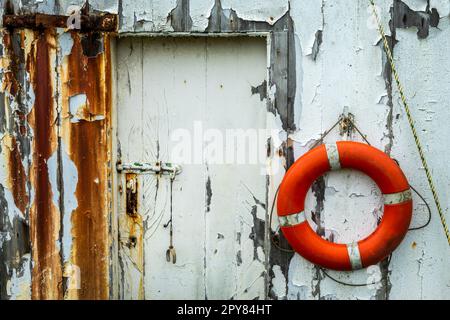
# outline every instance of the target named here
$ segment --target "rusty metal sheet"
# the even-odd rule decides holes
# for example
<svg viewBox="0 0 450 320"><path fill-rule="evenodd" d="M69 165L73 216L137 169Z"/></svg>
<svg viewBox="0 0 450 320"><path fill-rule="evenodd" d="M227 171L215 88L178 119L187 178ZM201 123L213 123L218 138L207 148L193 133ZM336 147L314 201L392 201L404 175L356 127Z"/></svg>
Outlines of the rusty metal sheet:
<svg viewBox="0 0 450 320"><path fill-rule="evenodd" d="M30 299L30 265L31 257L29 221L29 209L30 191L28 179L28 159L27 155L30 143L30 132L26 117L27 109L26 102L27 98L21 92L26 78L25 65L25 38L23 32L11 33L2 31L2 44L1 71L2 85L0 91L0 165L2 169L0 176L0 299Z"/></svg>
<svg viewBox="0 0 450 320"><path fill-rule="evenodd" d="M109 35L102 33L82 33L52 28L42 30L20 29L3 29L1 66L2 86L0 92L0 133L1 137L0 150L0 254L0 299L109 299L110 244L109 223L111 208L111 55Z"/></svg>
<svg viewBox="0 0 450 320"><path fill-rule="evenodd" d="M56 39L54 30L47 30L43 32L35 32L28 59L27 67L30 75L35 97L35 102L28 119L33 132L32 153L32 165L30 169L30 181L34 190L34 200L31 204L30 219L33 264L32 298L37 299L58 299L62 297L61 280L62 274L58 241L60 228L60 215L57 205L52 201L53 196L50 178L51 173L48 166L48 160L57 148L57 113L54 96L55 70L52 66L56 55Z"/></svg>
<svg viewBox="0 0 450 320"><path fill-rule="evenodd" d="M81 270L80 289L75 288L67 292L67 298L88 299L107 299L109 294L108 283L109 251L108 217L110 198L109 183L111 156L111 90L110 41L108 35L97 33L81 34L70 32L73 44L70 54L64 57L60 67L61 73L62 116L61 127L61 138L66 152L77 169L78 175L78 183L74 194L79 205L72 213L72 236L73 240L70 263ZM81 94L87 98L80 105L70 106L71 98Z"/></svg>
<svg viewBox="0 0 450 320"><path fill-rule="evenodd" d="M20 28L39 29L41 30L51 28L67 28L70 17L71 16L42 14L36 13L37 14L16 15L12 14L3 16L3 26L7 28ZM86 32L95 31L113 32L117 31L118 21L117 15L113 14L103 14L99 15L80 15L80 31Z"/></svg>

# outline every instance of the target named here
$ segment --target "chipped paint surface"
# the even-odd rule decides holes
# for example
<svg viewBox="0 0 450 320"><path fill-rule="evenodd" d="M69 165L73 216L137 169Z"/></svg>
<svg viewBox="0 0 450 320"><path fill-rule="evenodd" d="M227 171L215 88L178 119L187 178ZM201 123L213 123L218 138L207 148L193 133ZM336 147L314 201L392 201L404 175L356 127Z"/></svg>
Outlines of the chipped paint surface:
<svg viewBox="0 0 450 320"><path fill-rule="evenodd" d="M78 173L77 186L74 194L77 200L77 206L72 212L72 245L70 262L81 269L80 289L68 289L67 297L73 299L107 298L109 294L108 285L109 278L108 273L108 204L110 200L108 193L109 188L110 138L110 112L111 108L109 42L108 36L102 35L72 33L73 46L70 54L63 57L60 65L61 75L62 94L61 111L62 115L61 128L61 139L66 152L76 168ZM86 100L80 99L85 104L76 105L76 121L64 115L71 114L71 103L76 96L86 97ZM102 40L102 46L90 46L89 44L98 40ZM92 48L96 48L97 52L92 52Z"/></svg>
<svg viewBox="0 0 450 320"><path fill-rule="evenodd" d="M137 178L136 216L126 215L126 177L117 177L115 184L111 180L112 158L142 161L165 159L168 151L167 129L176 127L178 118L172 114L165 118L171 97L161 97L152 102L153 108L143 119L141 113L127 112L127 118L120 116L125 103L138 107L155 96L141 88L147 82L159 89L173 81L172 74L181 71L188 75L196 71L181 62L173 69L144 64L142 53L152 49L143 38L119 39L117 66L111 65L109 36L96 32L84 34L57 29L35 30L3 30L1 43L0 138L0 299L52 298L82 299L91 298L163 298L169 295L185 298L355 299L444 298L450 296L445 241L436 214L426 229L409 233L390 261L384 261L374 269L330 274L344 281L359 283L385 277L379 286L351 288L334 283L317 268L296 254L279 250L277 246L287 248L286 240L278 236L276 218L269 227L268 210L285 171L274 168L288 167L320 138L320 133L329 128L343 111L350 112L373 145L398 159L411 183L431 199L408 127L377 32L371 25L367 1L357 1L350 6L345 1L267 0L108 0L90 1L91 11L118 14L120 35L175 33L196 34L263 33L266 40L268 75L246 85L242 98L264 106L264 113L257 115L267 130L277 129L279 140L267 137L268 175L262 177L247 168L239 168L239 175L245 175L245 187L233 178L236 173L210 163L198 169L188 169L172 183L173 198L169 202L171 186L166 177L144 176ZM449 199L446 150L448 114L446 107L449 70L447 58L450 6L447 0L377 1L385 30L389 33L395 58L442 199ZM348 242L366 236L376 227L383 211L378 188L364 175L349 171L330 173L316 182L307 197L306 209L308 221L323 238L336 242ZM65 15L70 5L83 5L85 1L10 1L13 8L5 8L5 1L0 1L2 12ZM163 256L169 242L167 223L170 206L174 209L174 238L178 262L169 266ZM111 67L128 70L116 85L119 93L116 115L112 115ZM176 90L186 104L198 105L197 91L189 90L190 78ZM179 225L189 225L193 219L200 219L195 228L203 231L187 239ZM413 225L424 223L425 209L416 196ZM215 109L209 120L216 127L230 113ZM119 118L119 142L112 146L112 117ZM327 137L326 142L342 139L360 140L356 134L341 136L336 130ZM183 288L183 293L160 290L159 281ZM235 111L234 124L250 115L243 108ZM151 68L159 80L140 75L144 67ZM220 67L226 62L217 60L216 72L224 77ZM228 70L238 65L238 61L226 61ZM236 200L239 204L231 208L225 197ZM113 221L113 206L118 212L117 227ZM233 212L234 216L216 216L221 211ZM192 39L187 42L204 45L204 40ZM113 279L119 283L119 290L111 289ZM226 270L220 279L213 270ZM196 204L204 205L198 218ZM110 242L117 234L119 238L116 244ZM177 52L187 57L192 51ZM449 201L443 204L448 215ZM190 47L185 43L178 50Z"/></svg>
<svg viewBox="0 0 450 320"><path fill-rule="evenodd" d="M450 21L447 17L440 20L438 29L430 28L428 38L418 42L415 30L396 29L396 38L395 55L399 57L410 57L406 59L399 59L397 68L402 77L403 83L411 105L419 135L425 145L427 156L439 193L448 221L450 208L448 181L448 173L442 170L449 161L449 155L447 151L449 131L445 129L449 120L449 114L445 103L449 97L449 91L440 89L448 86L449 79L447 75L450 65L448 59L441 53L450 47L446 40L450 33ZM394 253L391 270L391 299L409 298L414 299L434 299L434 297L448 297L450 278L448 274L448 257L437 253L448 251L448 246L442 233L442 229L437 214L433 211L434 215L429 227L422 231L407 234L402 247ZM411 185L419 188L428 201L432 200L423 169L420 164L406 120L406 116L403 109L399 103L395 103L393 110L393 130L395 138L393 141L392 154L400 163L406 172L413 172L409 177ZM418 204L412 223L415 227L426 221L426 209L417 199ZM431 7L443 8L436 4L440 1L431 1ZM416 10L426 11L425 3ZM393 100L398 102L398 94L394 91ZM405 1L409 6L415 5L413 1ZM406 293L401 288L410 288ZM400 270L409 270L406 274ZM439 286L436 279L441 279Z"/></svg>
<svg viewBox="0 0 450 320"><path fill-rule="evenodd" d="M56 57L56 40L54 31L48 30L44 32L36 32L31 46L29 61L29 70L34 91L36 97L34 106L29 115L29 121L33 132L32 161L30 180L34 190L34 200L31 204L30 221L33 267L32 272L32 298L37 299L58 299L62 297L62 291L58 281L62 276L62 270L60 264L60 249L58 243L60 229L59 210L52 201L53 197L51 190L50 175L48 164L48 160L57 148L57 127L55 122L57 118L56 104L53 94L55 83L55 71L53 67Z"/></svg>
<svg viewBox="0 0 450 320"><path fill-rule="evenodd" d="M137 200L140 223L130 226L125 207L135 207L128 204L128 178L122 175L122 202L119 213L123 298L142 298L139 292L142 278L145 299L183 298L212 299L243 299L264 298L265 261L267 256L264 251L265 205L265 175L260 174L260 165L241 166L231 163L226 170L209 155L198 163L182 165L184 171L171 183L167 175L139 175ZM118 83L124 83L117 103L127 110L130 121L118 118L118 138L121 143L121 162L150 161L171 161L171 152L176 145L170 136L170 131L180 127L191 131L200 120L204 130L218 127L222 129L264 127L266 111L265 101L261 101L259 95L251 95L249 83L257 87L266 77L266 44L263 38L254 38L245 47L246 39L231 39L150 39L134 37L121 39L118 44ZM177 257L176 263L167 262L165 253L170 244L170 225L172 211L173 243ZM143 228L143 239L137 237L137 246L130 249L127 244L130 235L138 231ZM253 112L237 121L233 117L244 107ZM225 76L220 76L220 61L229 66ZM228 116L224 117L220 110L228 110ZM190 112L186 114L186 105L192 105ZM143 246L145 251L139 252L138 247ZM263 139L261 150L265 150Z"/></svg>
<svg viewBox="0 0 450 320"><path fill-rule="evenodd" d="M110 197L107 191L110 185L110 124L111 96L109 39L102 34L92 39L88 36L65 32L59 29L38 30L4 29L2 35L2 85L0 202L1 200L0 228L1 232L0 267L2 274L0 289L0 298L21 299L107 299L109 295L109 237L108 222ZM101 46L89 44L99 39L103 42Z"/></svg>

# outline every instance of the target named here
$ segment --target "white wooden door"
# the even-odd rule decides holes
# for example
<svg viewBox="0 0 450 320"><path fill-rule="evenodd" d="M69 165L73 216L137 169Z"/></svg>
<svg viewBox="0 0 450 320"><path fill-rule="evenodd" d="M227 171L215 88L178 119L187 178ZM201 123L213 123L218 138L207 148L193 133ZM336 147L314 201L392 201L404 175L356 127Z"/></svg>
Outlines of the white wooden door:
<svg viewBox="0 0 450 320"><path fill-rule="evenodd" d="M263 236L266 217L266 173L264 169L267 139L265 133L267 112L264 88L267 75L266 40L262 38L143 38L134 37L121 39L118 44L118 96L117 100L119 159L122 163L139 162L176 162L182 166L182 173L176 176L171 189L170 177L163 175L137 175L137 216L127 214L126 194L127 181L134 176L119 175L119 202L118 207L120 238L121 291L123 298L168 299L245 299L264 298L265 254ZM177 259L175 264L166 261L166 251L169 246L169 226L163 227L170 219L171 207L173 216L173 239Z"/></svg>

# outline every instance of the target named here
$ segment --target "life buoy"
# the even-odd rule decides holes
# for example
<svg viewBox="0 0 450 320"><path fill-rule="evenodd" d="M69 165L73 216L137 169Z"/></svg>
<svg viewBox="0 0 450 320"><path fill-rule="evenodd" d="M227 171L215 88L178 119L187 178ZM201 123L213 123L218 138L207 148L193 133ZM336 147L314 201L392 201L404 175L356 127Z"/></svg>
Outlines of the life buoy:
<svg viewBox="0 0 450 320"><path fill-rule="evenodd" d="M355 142L341 141L334 144L321 145L308 152L296 161L287 172L280 186L277 203L277 211L281 229L285 237L294 250L302 256L313 263L329 269L340 270L354 270L364 268L379 262L388 256L401 242L408 230L412 215L412 199L409 184L404 174L398 165L388 156L383 152L366 144ZM306 219L304 208L305 199L308 191L314 181L328 171L349 168L361 171L366 174L375 181L384 196L384 212L380 223L375 231L366 238L355 243L347 244L332 243L320 237L311 227Z"/></svg>

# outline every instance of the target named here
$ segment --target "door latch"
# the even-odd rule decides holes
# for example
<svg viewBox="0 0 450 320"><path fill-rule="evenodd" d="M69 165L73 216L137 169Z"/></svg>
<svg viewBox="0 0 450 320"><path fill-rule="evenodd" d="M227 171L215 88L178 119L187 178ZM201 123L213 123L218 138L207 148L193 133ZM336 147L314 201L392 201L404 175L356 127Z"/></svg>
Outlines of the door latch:
<svg viewBox="0 0 450 320"><path fill-rule="evenodd" d="M138 186L138 180L136 174L132 173L127 173L126 176L126 212L129 216L133 217L137 217L138 215L138 192L137 194Z"/></svg>
<svg viewBox="0 0 450 320"><path fill-rule="evenodd" d="M140 162L124 163L118 162L116 167L118 172L121 173L148 174L167 174L174 177L182 172L181 166L176 164L165 162L161 162L160 161L153 163L138 163Z"/></svg>

